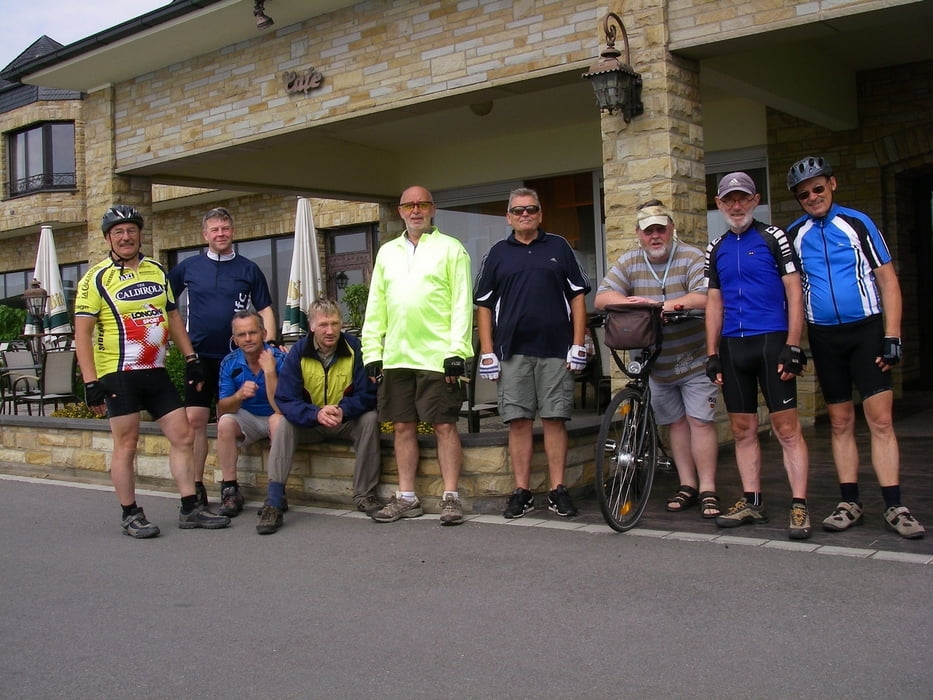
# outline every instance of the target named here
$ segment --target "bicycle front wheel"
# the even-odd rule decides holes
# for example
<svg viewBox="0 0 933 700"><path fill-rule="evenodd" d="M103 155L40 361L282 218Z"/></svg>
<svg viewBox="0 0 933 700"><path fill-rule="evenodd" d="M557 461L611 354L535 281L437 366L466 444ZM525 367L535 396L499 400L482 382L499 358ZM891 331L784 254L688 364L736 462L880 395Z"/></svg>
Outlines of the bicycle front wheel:
<svg viewBox="0 0 933 700"><path fill-rule="evenodd" d="M619 392L609 404L601 424L595 457L595 487L601 511L608 525L616 531L623 532L634 527L645 510L653 481L657 460L657 436L653 414L643 392L630 387Z"/></svg>

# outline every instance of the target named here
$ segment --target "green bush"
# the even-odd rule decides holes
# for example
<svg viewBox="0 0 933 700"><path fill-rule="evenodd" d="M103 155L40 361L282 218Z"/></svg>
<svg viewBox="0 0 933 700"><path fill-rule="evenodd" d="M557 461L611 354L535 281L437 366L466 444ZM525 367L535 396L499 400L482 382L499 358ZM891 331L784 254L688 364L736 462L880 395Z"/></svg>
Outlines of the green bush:
<svg viewBox="0 0 933 700"><path fill-rule="evenodd" d="M362 329L364 321L367 301L368 301L368 287L364 284L354 284L346 287L343 294L342 301L346 305L348 312L348 317L347 321L350 328Z"/></svg>
<svg viewBox="0 0 933 700"><path fill-rule="evenodd" d="M172 345L169 349L166 356L165 365L167 371L180 397L184 400L185 394L185 361L181 352L176 346Z"/></svg>
<svg viewBox="0 0 933 700"><path fill-rule="evenodd" d="M23 334L26 318L26 310L9 307L4 305L0 305L0 341L9 341L21 339Z"/></svg>
<svg viewBox="0 0 933 700"><path fill-rule="evenodd" d="M106 419L106 415L97 416L85 403L68 403L48 414L53 417L64 418L97 419Z"/></svg>

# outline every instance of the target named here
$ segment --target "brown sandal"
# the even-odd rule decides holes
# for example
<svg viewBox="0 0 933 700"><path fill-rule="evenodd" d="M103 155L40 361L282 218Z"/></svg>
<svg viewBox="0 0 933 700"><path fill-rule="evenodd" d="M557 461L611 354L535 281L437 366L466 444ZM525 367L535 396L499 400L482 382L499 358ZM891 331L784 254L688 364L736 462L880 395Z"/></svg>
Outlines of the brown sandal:
<svg viewBox="0 0 933 700"><path fill-rule="evenodd" d="M716 518L722 514L718 495L714 492L707 491L699 494L700 502L701 514L703 518L708 519Z"/></svg>
<svg viewBox="0 0 933 700"><path fill-rule="evenodd" d="M686 485L680 485L676 493L667 501L666 510L672 512L678 512L683 511L691 507L697 503L698 491L696 488Z"/></svg>

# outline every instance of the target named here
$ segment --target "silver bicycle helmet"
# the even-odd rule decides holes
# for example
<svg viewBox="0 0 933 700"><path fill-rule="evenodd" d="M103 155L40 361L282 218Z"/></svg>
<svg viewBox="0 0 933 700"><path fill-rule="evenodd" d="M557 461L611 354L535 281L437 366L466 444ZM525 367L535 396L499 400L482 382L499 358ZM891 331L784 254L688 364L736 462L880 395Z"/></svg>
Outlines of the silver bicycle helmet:
<svg viewBox="0 0 933 700"><path fill-rule="evenodd" d="M115 205L104 214L101 225L102 232L106 235L112 227L120 223L135 223L142 230L144 223L143 217L134 207L127 205Z"/></svg>
<svg viewBox="0 0 933 700"><path fill-rule="evenodd" d="M787 186L789 191L793 192L796 186L808 179L821 175L829 177L833 174L832 168L827 160L822 157L813 156L809 156L798 161L792 165L788 172L787 179Z"/></svg>

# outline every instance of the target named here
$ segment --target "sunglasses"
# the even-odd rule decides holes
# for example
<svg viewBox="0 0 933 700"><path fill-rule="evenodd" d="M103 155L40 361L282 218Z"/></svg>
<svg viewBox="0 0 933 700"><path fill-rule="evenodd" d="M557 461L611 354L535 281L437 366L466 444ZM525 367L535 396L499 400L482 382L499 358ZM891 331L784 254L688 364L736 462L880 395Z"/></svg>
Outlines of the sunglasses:
<svg viewBox="0 0 933 700"><path fill-rule="evenodd" d="M516 216L520 216L525 213L532 214L536 214L540 211L540 207L536 205L528 205L526 206L516 206L512 207L508 210L510 214Z"/></svg>
<svg viewBox="0 0 933 700"><path fill-rule="evenodd" d="M796 198L800 201L806 201L812 194L817 195L821 195L826 189L826 185L813 186L812 190L808 190L796 193Z"/></svg>
<svg viewBox="0 0 933 700"><path fill-rule="evenodd" d="M416 207L422 210L426 210L435 205L430 201L416 201L414 202L407 202L399 204L399 208L406 212L410 212Z"/></svg>

